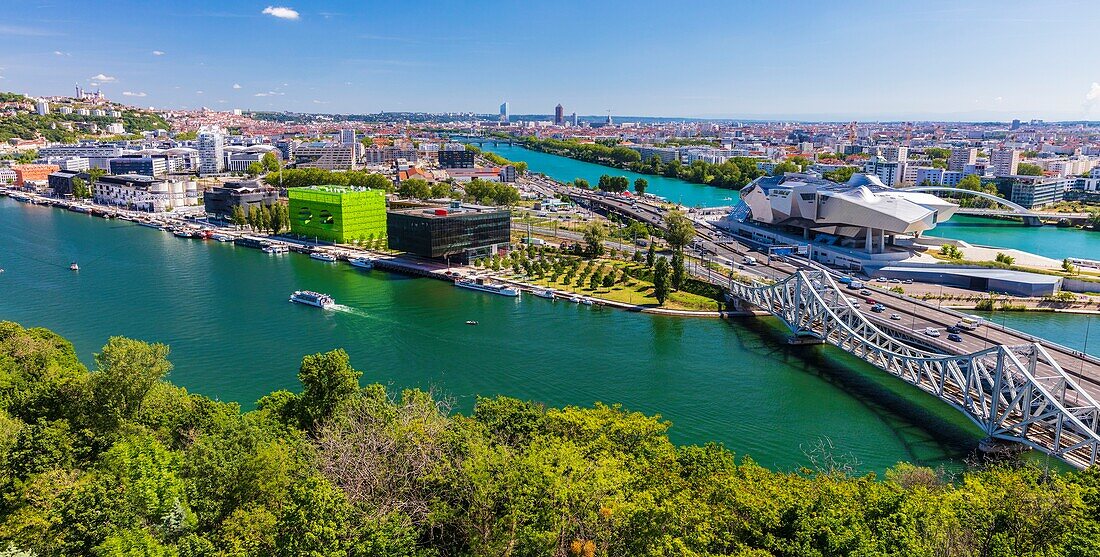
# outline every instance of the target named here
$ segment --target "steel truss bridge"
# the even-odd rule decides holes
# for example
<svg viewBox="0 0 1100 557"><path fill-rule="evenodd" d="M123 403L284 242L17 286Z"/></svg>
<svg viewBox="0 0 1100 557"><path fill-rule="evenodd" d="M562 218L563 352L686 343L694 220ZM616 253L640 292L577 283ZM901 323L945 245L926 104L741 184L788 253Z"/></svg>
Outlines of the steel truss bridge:
<svg viewBox="0 0 1100 557"><path fill-rule="evenodd" d="M731 284L732 294L775 315L791 329L797 338L831 344L946 402L965 414L991 438L1020 443L1061 459L1078 468L1097 464L1100 448L1100 405L1067 374L1043 347L1036 343L1013 346L1000 345L966 355L951 355L932 352L903 343L881 330L854 307L828 273L820 270L803 270L773 284Z"/></svg>

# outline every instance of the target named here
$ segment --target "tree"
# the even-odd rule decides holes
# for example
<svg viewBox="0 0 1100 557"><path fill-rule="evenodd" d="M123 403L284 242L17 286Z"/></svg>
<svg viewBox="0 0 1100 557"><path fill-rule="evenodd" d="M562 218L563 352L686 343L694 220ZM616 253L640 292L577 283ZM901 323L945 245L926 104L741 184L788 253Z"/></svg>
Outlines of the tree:
<svg viewBox="0 0 1100 557"><path fill-rule="evenodd" d="M432 197L432 189L428 182L422 179L416 178L401 181L397 189L397 193L402 196L417 199L428 199Z"/></svg>
<svg viewBox="0 0 1100 557"><path fill-rule="evenodd" d="M691 221L682 211L675 210L669 212L665 218L666 233L665 238L675 249L681 250L693 240L696 234L695 229Z"/></svg>
<svg viewBox="0 0 1100 557"><path fill-rule="evenodd" d="M972 174L968 174L962 178L956 186L958 189L962 189L976 191L982 191L983 188L979 176Z"/></svg>
<svg viewBox="0 0 1100 557"><path fill-rule="evenodd" d="M586 228L584 232L584 238L586 246L586 252L588 256L593 258L601 256L604 252L603 242L606 237L606 233L604 227L595 222L591 222Z"/></svg>
<svg viewBox="0 0 1100 557"><path fill-rule="evenodd" d="M281 168L279 159L272 151L264 154L261 160L261 164L266 171L271 172L277 171Z"/></svg>
<svg viewBox="0 0 1100 557"><path fill-rule="evenodd" d="M574 187L581 189L591 189L591 185L586 179L582 178L575 178L573 182Z"/></svg>
<svg viewBox="0 0 1100 557"><path fill-rule="evenodd" d="M995 260L996 262L1005 264L1006 265L1013 265L1015 261L1014 257L1013 257L999 251L996 255Z"/></svg>
<svg viewBox="0 0 1100 557"><path fill-rule="evenodd" d="M1068 274L1075 274L1077 270L1075 265L1073 265L1069 258L1065 258L1062 262L1061 267L1064 272Z"/></svg>
<svg viewBox="0 0 1100 557"><path fill-rule="evenodd" d="M671 285L673 289L681 290L684 282L685 274L685 264L683 252L678 250L672 254L671 269Z"/></svg>
<svg viewBox="0 0 1100 557"><path fill-rule="evenodd" d="M283 214L287 209L282 203L276 203L270 207L270 212L269 229L273 235L278 235L284 228Z"/></svg>
<svg viewBox="0 0 1100 557"><path fill-rule="evenodd" d="M644 194L648 186L648 180L644 178L637 178L633 184L635 193L640 196Z"/></svg>
<svg viewBox="0 0 1100 557"><path fill-rule="evenodd" d="M446 182L437 182L431 186L431 192L430 194L431 198L436 199L448 198L452 196L453 190L450 184Z"/></svg>
<svg viewBox="0 0 1100 557"><path fill-rule="evenodd" d="M645 258L646 266L650 268L654 267L656 256L655 243L651 237L649 244L647 252Z"/></svg>
<svg viewBox="0 0 1100 557"><path fill-rule="evenodd" d="M269 231L272 229L272 225L274 206L259 205L259 228L263 231Z"/></svg>
<svg viewBox="0 0 1100 557"><path fill-rule="evenodd" d="M85 199L91 197L91 193L85 181L78 177L72 177L72 194L75 199Z"/></svg>
<svg viewBox="0 0 1100 557"><path fill-rule="evenodd" d="M1018 164L1017 175L1039 176L1043 176L1043 171L1040 166L1022 162Z"/></svg>
<svg viewBox="0 0 1100 557"><path fill-rule="evenodd" d="M140 408L148 392L170 372L172 365L167 359L169 348L163 344L151 344L122 337L111 337L101 351L93 356L98 370L92 375L91 388L96 403L106 421L113 428L125 420L129 420Z"/></svg>
<svg viewBox="0 0 1100 557"><path fill-rule="evenodd" d="M239 228L246 225L248 221L247 217L244 211L240 205L233 205L231 214L230 221Z"/></svg>
<svg viewBox="0 0 1100 557"><path fill-rule="evenodd" d="M670 269L668 261L663 256L657 260L654 270L654 276L653 280L654 288L653 292L654 296L657 300L659 305L663 305L667 298L670 292Z"/></svg>
<svg viewBox="0 0 1100 557"><path fill-rule="evenodd" d="M311 430L331 419L342 405L352 399L359 391L359 379L362 373L351 367L347 353L342 348L325 353L320 353L304 356L297 376L304 389L297 399L295 405L301 426L306 429Z"/></svg>
<svg viewBox="0 0 1100 557"><path fill-rule="evenodd" d="M789 172L799 172L801 171L800 167L792 162L785 161L778 164L773 168L772 173L773 176L781 176Z"/></svg>
<svg viewBox="0 0 1100 557"><path fill-rule="evenodd" d="M262 163L257 161L249 164L246 168L246 174L250 177L254 177L264 172L264 167Z"/></svg>

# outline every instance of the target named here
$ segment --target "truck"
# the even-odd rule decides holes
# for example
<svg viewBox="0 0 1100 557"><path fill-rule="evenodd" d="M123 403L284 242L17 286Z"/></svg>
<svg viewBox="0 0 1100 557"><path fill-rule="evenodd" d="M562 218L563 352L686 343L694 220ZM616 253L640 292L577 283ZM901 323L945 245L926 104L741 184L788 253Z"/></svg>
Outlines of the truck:
<svg viewBox="0 0 1100 557"><path fill-rule="evenodd" d="M965 317L957 322L956 326L962 329L969 330L974 330L983 324L984 320L982 317Z"/></svg>
<svg viewBox="0 0 1100 557"><path fill-rule="evenodd" d="M540 238L530 237L525 237L522 239L522 243L530 245L541 246L546 244L545 240Z"/></svg>
<svg viewBox="0 0 1100 557"><path fill-rule="evenodd" d="M745 265L753 266L757 265L757 260L755 257L751 256L744 256L741 262Z"/></svg>

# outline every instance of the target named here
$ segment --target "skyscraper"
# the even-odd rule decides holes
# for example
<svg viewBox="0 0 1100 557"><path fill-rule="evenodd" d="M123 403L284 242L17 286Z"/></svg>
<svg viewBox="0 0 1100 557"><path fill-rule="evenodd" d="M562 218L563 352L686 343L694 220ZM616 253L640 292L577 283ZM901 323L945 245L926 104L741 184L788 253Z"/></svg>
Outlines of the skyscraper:
<svg viewBox="0 0 1100 557"><path fill-rule="evenodd" d="M564 110L563 105L559 104L555 107L554 120L554 125L564 125Z"/></svg>
<svg viewBox="0 0 1100 557"><path fill-rule="evenodd" d="M499 115L500 122L505 123L509 123L509 105L507 101L501 104L499 108Z"/></svg>
<svg viewBox="0 0 1100 557"><path fill-rule="evenodd" d="M220 128L203 126L199 131L197 138L197 146L199 153L199 174L215 174L224 170L224 135Z"/></svg>
<svg viewBox="0 0 1100 557"><path fill-rule="evenodd" d="M578 120L577 113L573 112L571 116L572 125L575 127L578 125Z"/></svg>

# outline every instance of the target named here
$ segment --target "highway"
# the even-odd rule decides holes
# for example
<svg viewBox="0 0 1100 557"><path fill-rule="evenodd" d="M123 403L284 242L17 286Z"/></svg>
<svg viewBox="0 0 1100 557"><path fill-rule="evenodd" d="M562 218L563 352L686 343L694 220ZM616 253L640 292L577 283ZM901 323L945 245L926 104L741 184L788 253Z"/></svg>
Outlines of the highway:
<svg viewBox="0 0 1100 557"><path fill-rule="evenodd" d="M960 313L889 291L872 281L866 283L872 293L870 297L887 307L882 313L871 312L865 296L860 295L859 290L844 290L849 297L860 300L860 311L879 327L887 331L920 339L920 344L946 354L968 354L996 345L1016 346L1038 342L1049 352L1067 374L1073 376L1090 395L1100 399L1100 360L1077 351L988 321L976 330L961 332L962 342L948 341L944 328L957 324ZM599 205L629 217L656 226L663 226L665 210L650 203L566 187L566 193L572 198ZM736 263L746 256L752 256L762 263L769 260L768 254L754 249L704 221L696 220L695 224L701 248L709 253L723 256ZM744 267L738 271L779 282L799 270L821 269L821 267L795 258L772 259L770 264ZM940 329L941 336L935 338L922 333L929 327ZM889 320L891 313L898 313L903 319Z"/></svg>

